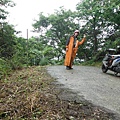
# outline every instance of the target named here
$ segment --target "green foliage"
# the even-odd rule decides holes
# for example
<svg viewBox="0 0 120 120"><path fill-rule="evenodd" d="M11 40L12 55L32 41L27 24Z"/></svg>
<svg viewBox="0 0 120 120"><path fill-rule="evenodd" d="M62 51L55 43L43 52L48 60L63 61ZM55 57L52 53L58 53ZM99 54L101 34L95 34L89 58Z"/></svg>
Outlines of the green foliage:
<svg viewBox="0 0 120 120"><path fill-rule="evenodd" d="M119 12L120 12L119 6L120 8L120 2L119 4L118 0L114 1L115 0L111 0L108 2L107 0L103 1L93 0L86 0L76 6L77 12L76 17L78 17L80 21L82 19L86 21L86 24L82 26L81 32L86 32L87 36L87 42L86 47L83 51L86 49L85 56L88 58L93 58L99 51L99 49L103 49L104 50L110 48L108 47L116 48L117 44L118 45L120 44L116 41L120 41L119 22L119 20L117 20L120 16Z"/></svg>
<svg viewBox="0 0 120 120"><path fill-rule="evenodd" d="M35 31L39 31L41 33L42 41L45 41L47 46L49 42L49 46L53 47L54 48L54 52L52 52L53 58L56 57L58 58L58 62L59 60L59 58L65 56L63 51L65 48L65 43L68 36L69 38L70 33L73 34L73 32L76 28L76 23L74 23L74 13L72 11L68 10L68 11L61 7L60 6L60 10L56 10L54 14L52 14L47 17L42 14L39 15L39 20L34 23L33 26L35 30ZM40 31L44 31L45 29L45 33L44 33ZM48 52L47 54L49 54Z"/></svg>
<svg viewBox="0 0 120 120"><path fill-rule="evenodd" d="M20 56L16 53L17 54L13 55L12 59L9 60L9 63L12 69L12 70L21 69L23 68L21 67L23 67L28 64L24 61L27 61L27 58L22 56Z"/></svg>
<svg viewBox="0 0 120 120"><path fill-rule="evenodd" d="M9 65L8 61L3 59L4 58L0 58L0 79L8 74L11 70L11 66Z"/></svg>
<svg viewBox="0 0 120 120"><path fill-rule="evenodd" d="M119 22L120 16L120 10L119 6L120 8L120 4L119 0L115 0L114 2L114 0L110 0L109 2L106 0L104 2L103 10L104 12L104 16L102 16L106 19L105 20L115 24L118 26L120 25L120 20Z"/></svg>
<svg viewBox="0 0 120 120"><path fill-rule="evenodd" d="M52 14L46 16L42 13L39 14L39 19L34 21L33 27L35 32L39 32L41 36L37 37L33 37L27 40L20 37L16 37L15 33L17 33L14 28L15 27L4 22L0 23L1 24L0 31L0 58L5 58L0 60L0 70L3 70L0 74L3 76L8 73L9 70L14 69L20 69L24 66L35 65L43 65L54 64L63 65L64 61L65 53L65 47L66 39L72 34L75 29L80 29L79 41L83 38L83 34L87 34L86 42L80 47L78 51L77 56L78 61L84 60L87 64L92 65L96 65L97 61L101 61L104 55L104 51L109 48L115 48L120 45L120 20L119 22L120 14L120 5L119 0L109 0L109 2L106 0L102 1L94 0L84 0L84 1L76 5L76 11L72 12L71 10L67 10L61 7ZM0 3L1 6L14 6L13 2L9 0L2 0ZM0 19L5 20L7 16L8 12L0 7Z"/></svg>
<svg viewBox="0 0 120 120"><path fill-rule="evenodd" d="M8 25L8 23L4 23L3 22L2 27L0 30L0 57L8 58L12 57L13 53L14 55L15 47L14 46L16 45L15 36L14 35L15 31L12 25Z"/></svg>
<svg viewBox="0 0 120 120"><path fill-rule="evenodd" d="M65 45L66 40L73 32L76 28L81 29L79 39L81 40L83 36L83 34L87 34L87 40L85 44L80 48L79 49L77 56L80 59L90 60L91 59L99 59L95 57L99 51L99 50L103 50L107 49L112 46L115 47L120 44L116 41L119 41L119 37L120 35L117 31L117 35L115 35L116 33L115 29L118 31L118 26L117 28L118 23L113 22L110 14L112 13L116 16L113 17L118 17L119 15L119 5L118 1L116 1L110 0L109 2L105 0L106 1L90 0L84 0L83 2L79 3L76 7L77 11L75 12L65 10L62 6L60 9L55 11L54 14L48 15L48 17L47 17L42 14L41 13L39 19L33 26L34 28L40 32L46 30L45 35L41 35L45 42L46 41L54 48L55 52L54 57L58 57L58 62L62 60L60 58L64 59L64 55ZM38 28L42 25L41 29ZM106 15L110 15L107 18ZM111 31L115 31L112 33L111 35ZM81 23L82 19L84 21ZM105 33L106 31L107 35Z"/></svg>
<svg viewBox="0 0 120 120"><path fill-rule="evenodd" d="M42 58L39 63L39 65L44 66L44 65L48 65L49 64L49 60L46 58Z"/></svg>
<svg viewBox="0 0 120 120"><path fill-rule="evenodd" d="M14 2L10 0L0 0L0 7L1 5L0 12L0 19L4 20L5 19L6 19L8 12L4 9L3 8L7 7L5 8L10 7L11 7L15 6Z"/></svg>
<svg viewBox="0 0 120 120"><path fill-rule="evenodd" d="M50 47L52 46L46 45L48 44L44 42L44 38L40 37L42 38L32 38L28 40L28 44L27 53L29 55L25 56L28 57L28 61L29 65L38 65L42 63L43 64L44 64L43 62L45 59L45 63L49 63L48 60L50 61L53 57L54 59L54 53L55 55L54 50L54 48Z"/></svg>
<svg viewBox="0 0 120 120"><path fill-rule="evenodd" d="M35 23L33 24L34 30L34 32L40 32L40 35L42 35L44 31L45 30L46 30L49 25L49 23L48 18L43 15L43 13L40 13L39 16L39 20L34 20Z"/></svg>

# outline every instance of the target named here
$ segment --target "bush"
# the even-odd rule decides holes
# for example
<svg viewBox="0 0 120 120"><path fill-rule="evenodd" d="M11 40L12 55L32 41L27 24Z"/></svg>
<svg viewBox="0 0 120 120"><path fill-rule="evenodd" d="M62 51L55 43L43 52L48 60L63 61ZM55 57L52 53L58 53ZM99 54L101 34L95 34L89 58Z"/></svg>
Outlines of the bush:
<svg viewBox="0 0 120 120"><path fill-rule="evenodd" d="M48 65L49 64L49 60L46 58L42 58L39 63L39 65L44 66L44 65Z"/></svg>
<svg viewBox="0 0 120 120"><path fill-rule="evenodd" d="M18 58L19 59L15 58L12 58L9 62L12 69L13 70L22 69L23 65L21 62L22 61Z"/></svg>
<svg viewBox="0 0 120 120"><path fill-rule="evenodd" d="M5 59L0 58L0 79L8 74L11 70L10 64L9 64L8 60L3 60Z"/></svg>

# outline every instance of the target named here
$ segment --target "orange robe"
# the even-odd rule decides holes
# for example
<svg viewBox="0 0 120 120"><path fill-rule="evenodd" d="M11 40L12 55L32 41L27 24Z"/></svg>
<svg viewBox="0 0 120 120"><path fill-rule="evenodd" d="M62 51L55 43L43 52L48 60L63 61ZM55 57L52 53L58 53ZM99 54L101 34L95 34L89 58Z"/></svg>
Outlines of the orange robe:
<svg viewBox="0 0 120 120"><path fill-rule="evenodd" d="M84 43L85 42L85 38L84 38L80 41L76 40L75 48L74 46L73 48L74 44L74 36L71 36L69 42L69 44L65 47L68 48L68 51L66 51L65 59L64 64L66 66L72 67L72 65L73 61L76 56L76 54L78 50L78 46Z"/></svg>

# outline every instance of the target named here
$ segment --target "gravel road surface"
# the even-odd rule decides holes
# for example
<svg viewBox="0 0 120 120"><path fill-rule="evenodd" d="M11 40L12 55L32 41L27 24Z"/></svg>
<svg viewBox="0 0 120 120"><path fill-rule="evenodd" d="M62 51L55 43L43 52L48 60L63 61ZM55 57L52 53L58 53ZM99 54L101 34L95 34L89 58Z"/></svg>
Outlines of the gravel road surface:
<svg viewBox="0 0 120 120"><path fill-rule="evenodd" d="M56 78L56 81L64 85L65 88L71 89L71 91L75 92L79 96L81 96L86 100L96 105L103 107L112 111L120 115L120 75L119 75L116 77L113 72L109 71L105 74L106 73L102 73L101 68L88 66L73 66L73 69L71 70L67 70L66 71L65 66L48 66L47 68L48 72L52 77Z"/></svg>

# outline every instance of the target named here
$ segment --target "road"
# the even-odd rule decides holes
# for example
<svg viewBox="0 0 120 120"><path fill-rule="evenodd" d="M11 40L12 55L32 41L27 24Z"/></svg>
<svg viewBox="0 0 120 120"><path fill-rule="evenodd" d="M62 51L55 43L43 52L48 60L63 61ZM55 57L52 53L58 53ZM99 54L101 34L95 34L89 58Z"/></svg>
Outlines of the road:
<svg viewBox="0 0 120 120"><path fill-rule="evenodd" d="M70 89L74 92L77 93L78 96L80 96L84 97L84 99L94 104L108 109L114 112L115 113L120 114L120 75L119 75L116 77L113 72L109 71L105 74L106 73L102 73L101 68L88 66L72 66L74 67L73 70L67 70L66 71L65 66L51 66L47 67L48 72L52 77L56 78L57 82L64 85L64 87Z"/></svg>

